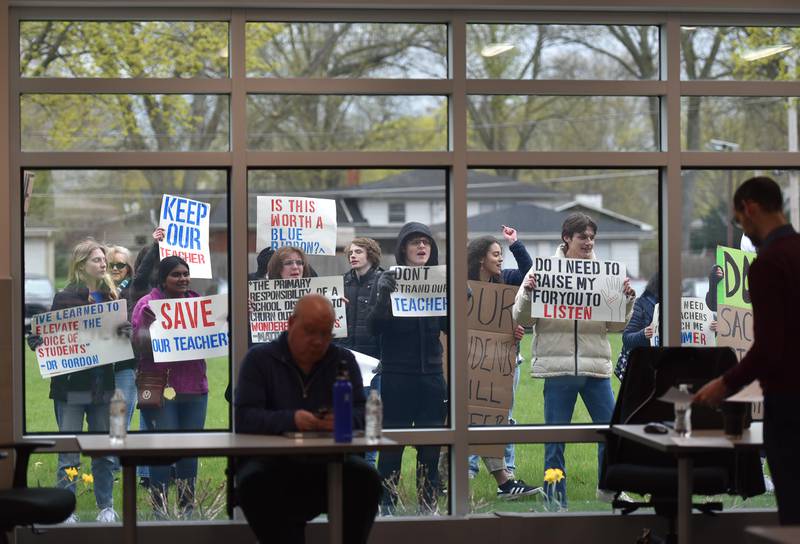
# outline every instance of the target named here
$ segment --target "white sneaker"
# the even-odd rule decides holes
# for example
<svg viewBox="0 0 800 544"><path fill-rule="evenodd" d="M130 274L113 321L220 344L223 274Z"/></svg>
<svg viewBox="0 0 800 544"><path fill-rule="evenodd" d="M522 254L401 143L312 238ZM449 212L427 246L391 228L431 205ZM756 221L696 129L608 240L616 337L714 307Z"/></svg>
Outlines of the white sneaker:
<svg viewBox="0 0 800 544"><path fill-rule="evenodd" d="M73 524L78 522L79 518L77 514L73 513L69 515L69 517L62 522L62 523L67 524Z"/></svg>
<svg viewBox="0 0 800 544"><path fill-rule="evenodd" d="M111 523L117 521L117 515L112 507L107 507L102 509L101 509L97 516L96 521L106 523Z"/></svg>
<svg viewBox="0 0 800 544"><path fill-rule="evenodd" d="M598 488L596 492L596 498L601 501L608 503L612 503L615 497L616 493L615 491L602 489ZM617 500L624 502L636 502L623 491L619 493Z"/></svg>

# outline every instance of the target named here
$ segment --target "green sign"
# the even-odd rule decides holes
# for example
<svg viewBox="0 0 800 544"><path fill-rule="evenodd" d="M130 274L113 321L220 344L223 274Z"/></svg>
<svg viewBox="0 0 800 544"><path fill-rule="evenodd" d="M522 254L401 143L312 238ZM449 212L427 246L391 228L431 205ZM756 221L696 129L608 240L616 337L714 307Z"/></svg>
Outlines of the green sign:
<svg viewBox="0 0 800 544"><path fill-rule="evenodd" d="M722 246L717 246L716 259L716 264L722 268L724 275L717 288L717 305L725 305L747 309L751 308L751 303L749 289L748 275L750 266L756 258L756 254Z"/></svg>

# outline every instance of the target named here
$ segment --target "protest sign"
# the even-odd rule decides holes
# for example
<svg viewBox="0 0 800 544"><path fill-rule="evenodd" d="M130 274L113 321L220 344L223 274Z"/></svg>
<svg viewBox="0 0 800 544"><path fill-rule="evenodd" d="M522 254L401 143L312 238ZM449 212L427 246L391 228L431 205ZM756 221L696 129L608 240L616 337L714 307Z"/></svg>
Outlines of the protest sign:
<svg viewBox="0 0 800 544"><path fill-rule="evenodd" d="M335 200L303 197L257 196L257 248L269 247L276 249L285 246L292 246L300 248L308 255L336 255L336 242L337 224Z"/></svg>
<svg viewBox="0 0 800 544"><path fill-rule="evenodd" d="M31 334L40 336L43 342L36 350L37 363L42 377L47 378L70 373L133 358L133 354L129 338L125 335L119 336L117 332L119 326L127 322L127 301L119 300L68 308L35 315L31 319Z"/></svg>
<svg viewBox="0 0 800 544"><path fill-rule="evenodd" d="M535 318L621 322L625 322L627 298L623 292L625 276L625 268L620 262L583 259L570 259L553 257L547 258L536 257L534 261L533 269L537 287L531 292L531 315Z"/></svg>
<svg viewBox="0 0 800 544"><path fill-rule="evenodd" d="M277 338L281 332L288 329L288 321L298 300L308 294L315 293L325 296L333 305L336 316L332 335L337 338L347 337L347 325L345 304L343 298L343 276L287 279L249 281L249 295L251 342L256 343L268 342Z"/></svg>
<svg viewBox="0 0 800 544"><path fill-rule="evenodd" d="M229 356L228 311L227 295L211 295L213 296L150 300L149 305L156 318L149 328L154 362L179 362L214 357Z"/></svg>
<svg viewBox="0 0 800 544"><path fill-rule="evenodd" d="M517 343L514 337L515 324L512 313L517 287L508 285L473 281L468 281L469 295L467 305L468 317L468 405L470 425L506 425L513 400L513 384L516 367ZM495 457L503 457L504 445L470 447L471 453Z"/></svg>
<svg viewBox="0 0 800 544"><path fill-rule="evenodd" d="M714 319L713 313L706 305L703 299L691 297L682 297L681 302L681 346L687 346L712 347L716 345L715 335L711 328L711 324ZM660 304L655 304L652 325L654 329L654 333L650 340L651 347L660 345L660 331L659 322Z"/></svg>
<svg viewBox="0 0 800 544"><path fill-rule="evenodd" d="M739 308L751 308L751 303L749 289L748 275L750 266L756 258L756 254L718 245L716 253L716 264L722 268L724 276L717 287L717 299L718 305L722 304Z"/></svg>
<svg viewBox="0 0 800 544"><path fill-rule="evenodd" d="M753 327L753 315L752 308L742 308L726 305L718 305L718 323L717 327L718 345L732 348L740 362L752 345L754 340ZM753 402L752 407L752 419L763 419L763 402ZM749 396L763 394L757 381L753 381L746 389Z"/></svg>
<svg viewBox="0 0 800 544"><path fill-rule="evenodd" d="M447 267L443 265L414 267L404 266L393 266L390 270L394 273L397 280L397 288L391 295L391 308L393 317L416 317L447 316Z"/></svg>
<svg viewBox="0 0 800 544"><path fill-rule="evenodd" d="M189 265L191 278L212 278L209 239L209 226L210 204L178 196L163 194L159 226L165 230L165 237L159 244L160 259L173 255L183 258Z"/></svg>

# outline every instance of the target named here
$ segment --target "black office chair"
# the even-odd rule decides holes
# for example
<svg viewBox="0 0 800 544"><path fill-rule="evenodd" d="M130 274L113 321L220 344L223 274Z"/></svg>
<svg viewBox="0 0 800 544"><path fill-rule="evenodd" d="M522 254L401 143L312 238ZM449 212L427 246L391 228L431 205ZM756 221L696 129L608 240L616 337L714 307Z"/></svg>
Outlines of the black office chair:
<svg viewBox="0 0 800 544"><path fill-rule="evenodd" d="M7 533L19 526L31 526L35 524L55 524L66 520L75 509L75 496L70 490L54 488L27 488L27 473L29 457L35 449L54 446L53 442L38 441L12 444L0 444L0 450L16 450L16 459L12 489L0 489L0 544L8 544ZM0 451L0 458L8 457L5 452Z"/></svg>
<svg viewBox="0 0 800 544"><path fill-rule="evenodd" d="M693 384L695 390L711 379L720 375L737 363L734 352L728 348L668 348L640 347L631 352L625 377L619 391L611 424L639 424L672 420L674 416L673 405L657 400L671 387L681 383ZM641 507L653 507L658 515L668 518L670 524L667 542L675 541L674 529L677 512L677 461L673 455L659 452L608 432L601 474L601 488L651 495L650 501L629 503L615 500L612 505L627 514ZM758 452L728 452L693 455L692 490L697 495L736 494L746 498L765 492ZM692 429L722 429L722 416L719 411L704 406L692 406ZM703 513L709 514L722 509L722 504L717 501L692 505Z"/></svg>

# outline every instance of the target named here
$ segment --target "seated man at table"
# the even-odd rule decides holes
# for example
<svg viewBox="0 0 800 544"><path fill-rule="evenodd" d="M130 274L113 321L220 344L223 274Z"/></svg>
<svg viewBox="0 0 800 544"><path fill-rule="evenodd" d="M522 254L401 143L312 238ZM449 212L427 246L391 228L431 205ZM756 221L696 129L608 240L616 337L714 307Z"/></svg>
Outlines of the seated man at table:
<svg viewBox="0 0 800 544"><path fill-rule="evenodd" d="M279 435L288 431L333 431L333 418L329 411L332 404L332 389L339 361L346 361L353 386L353 416L355 429L363 429L365 401L360 372L352 353L331 343L335 315L331 302L319 295L307 295L299 300L288 323L288 330L268 344L257 344L248 351L241 367L235 397L236 433ZM260 542L304 543L305 523L327 509L326 460L304 455L242 459L237 474L237 487L240 506ZM357 455L346 456L343 467L343 542L350 544L366 543L378 506L381 489L381 480L376 470Z"/></svg>

